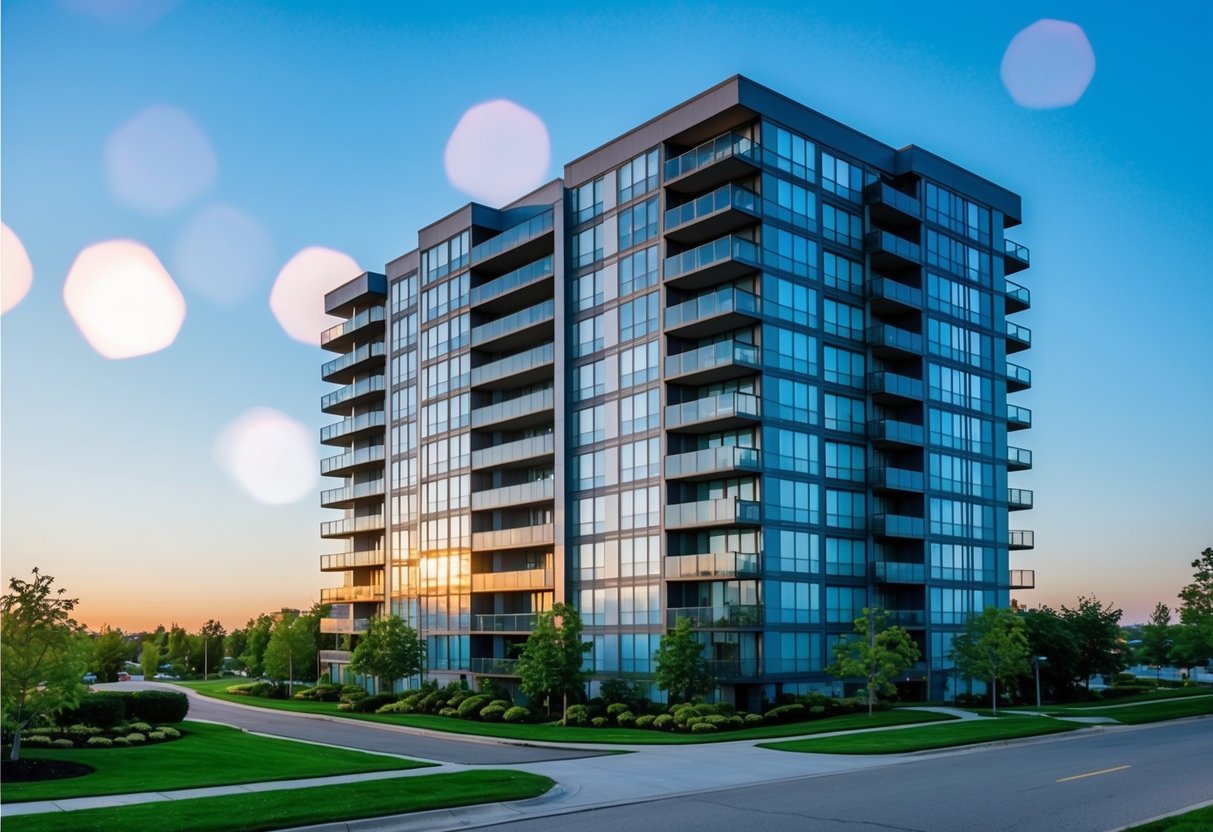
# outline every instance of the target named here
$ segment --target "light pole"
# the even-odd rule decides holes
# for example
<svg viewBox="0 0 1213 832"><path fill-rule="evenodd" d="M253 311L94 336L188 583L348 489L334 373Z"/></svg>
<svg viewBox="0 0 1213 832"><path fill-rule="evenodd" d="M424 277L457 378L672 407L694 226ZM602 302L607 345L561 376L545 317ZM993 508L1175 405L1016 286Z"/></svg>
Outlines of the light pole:
<svg viewBox="0 0 1213 832"><path fill-rule="evenodd" d="M1041 656L1032 656L1032 663L1035 673L1036 704L1038 711L1041 707L1040 672L1040 664L1047 662L1047 657Z"/></svg>

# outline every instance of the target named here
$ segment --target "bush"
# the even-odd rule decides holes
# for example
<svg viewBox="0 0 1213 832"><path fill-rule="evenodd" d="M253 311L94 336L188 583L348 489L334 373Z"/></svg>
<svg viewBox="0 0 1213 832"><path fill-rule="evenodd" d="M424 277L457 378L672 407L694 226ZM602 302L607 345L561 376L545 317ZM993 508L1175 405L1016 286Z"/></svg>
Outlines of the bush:
<svg viewBox="0 0 1213 832"><path fill-rule="evenodd" d="M159 731L152 731L147 734L149 740L156 741L164 741L167 737L163 732Z"/></svg>
<svg viewBox="0 0 1213 832"><path fill-rule="evenodd" d="M691 716L686 719L684 725L687 728L692 728L696 725L706 721L706 717L695 716Z"/></svg>
<svg viewBox="0 0 1213 832"><path fill-rule="evenodd" d="M152 726L145 722L134 722L129 725L129 730L145 733L152 730Z"/></svg>
<svg viewBox="0 0 1213 832"><path fill-rule="evenodd" d="M1102 695L1104 699L1114 699L1138 694L1154 692L1155 688L1147 685L1129 684L1121 684L1103 690Z"/></svg>
<svg viewBox="0 0 1213 832"><path fill-rule="evenodd" d="M637 719L631 711L626 710L616 715L615 720L616 724L621 727L633 727Z"/></svg>
<svg viewBox="0 0 1213 832"><path fill-rule="evenodd" d="M88 739L86 745L90 747L101 747L105 748L113 746L113 741L109 738L98 736L93 736Z"/></svg>
<svg viewBox="0 0 1213 832"><path fill-rule="evenodd" d="M502 721L506 708L497 704L489 704L479 712L480 719L486 722L498 722Z"/></svg>
<svg viewBox="0 0 1213 832"><path fill-rule="evenodd" d="M472 695L463 700L458 707L458 714L460 718L469 719L475 719L481 710L491 703L489 695L485 694Z"/></svg>
<svg viewBox="0 0 1213 832"><path fill-rule="evenodd" d="M792 704L781 705L772 709L765 714L765 718L769 721L774 722L792 722L805 718L806 709L804 705L797 703Z"/></svg>
<svg viewBox="0 0 1213 832"><path fill-rule="evenodd" d="M127 742L131 744L140 744L146 742L146 736L143 734L138 732L134 732L126 735Z"/></svg>
<svg viewBox="0 0 1213 832"><path fill-rule="evenodd" d="M654 718L653 727L658 730L673 730L675 724L673 715L668 714L662 714Z"/></svg>
<svg viewBox="0 0 1213 832"><path fill-rule="evenodd" d="M126 736L114 737L112 741L115 747L125 747L130 745L129 741Z"/></svg>
<svg viewBox="0 0 1213 832"><path fill-rule="evenodd" d="M811 718L817 718L824 717L826 713L826 707L823 705L813 705L808 708L808 712Z"/></svg>
<svg viewBox="0 0 1213 832"><path fill-rule="evenodd" d="M451 707L445 707L438 710L438 715L450 718L459 718L459 712L457 708Z"/></svg>
<svg viewBox="0 0 1213 832"><path fill-rule="evenodd" d="M528 708L521 706L514 706L505 711L503 718L506 723L519 723L526 722L530 716L530 712Z"/></svg>
<svg viewBox="0 0 1213 832"><path fill-rule="evenodd" d="M732 728L742 727L745 723L744 718L740 715L734 714L734 715L727 717L729 726Z"/></svg>
<svg viewBox="0 0 1213 832"><path fill-rule="evenodd" d="M113 728L126 719L127 701L133 694L118 692L87 693L75 708L66 710L59 715L59 724L83 724L104 729Z"/></svg>
<svg viewBox="0 0 1213 832"><path fill-rule="evenodd" d="M691 734L702 734L715 732L718 730L716 725L706 722L696 722L691 728Z"/></svg>
<svg viewBox="0 0 1213 832"><path fill-rule="evenodd" d="M75 742L70 739L57 739L50 742L50 746L54 748L66 749L75 748Z"/></svg>
<svg viewBox="0 0 1213 832"><path fill-rule="evenodd" d="M584 726L588 724L590 719L588 706L584 705L579 704L568 707L566 712L564 721L565 725L574 726Z"/></svg>
<svg viewBox="0 0 1213 832"><path fill-rule="evenodd" d="M162 734L167 738L172 739L181 738L181 731L170 726L163 726L157 729Z"/></svg>
<svg viewBox="0 0 1213 832"><path fill-rule="evenodd" d="M1113 675L1111 685L1116 686L1123 684L1134 684L1138 681L1136 675L1128 672L1118 672Z"/></svg>
<svg viewBox="0 0 1213 832"><path fill-rule="evenodd" d="M293 698L312 701L325 702L336 702L340 701L344 686L328 684L322 684L314 687L305 689L296 693Z"/></svg>
<svg viewBox="0 0 1213 832"><path fill-rule="evenodd" d="M351 712L364 713L374 713L383 707L395 703L397 700L395 694L389 693L382 693L363 697L349 703Z"/></svg>
<svg viewBox="0 0 1213 832"><path fill-rule="evenodd" d="M591 725L596 728L606 727L608 723L606 717L594 717L591 721Z"/></svg>
<svg viewBox="0 0 1213 832"><path fill-rule="evenodd" d="M722 714L715 714L703 717L703 721L715 726L720 727L728 724L730 717Z"/></svg>
<svg viewBox="0 0 1213 832"><path fill-rule="evenodd" d="M734 704L722 702L723 703L718 703L714 706L717 713L727 716L732 716L737 712Z"/></svg>
<svg viewBox="0 0 1213 832"><path fill-rule="evenodd" d="M621 702L615 702L608 705L606 709L606 716L610 719L616 720L620 714L631 711L627 703Z"/></svg>
<svg viewBox="0 0 1213 832"><path fill-rule="evenodd" d="M650 714L645 714L635 719L635 727L641 729L649 729L653 728L656 717Z"/></svg>
<svg viewBox="0 0 1213 832"><path fill-rule="evenodd" d="M22 739L22 743L26 745L35 746L50 746L52 742L51 737L39 734L33 734L35 735L23 736Z"/></svg>
<svg viewBox="0 0 1213 832"><path fill-rule="evenodd" d="M745 715L744 720L745 724L750 725L760 725L764 723L765 719L763 715L755 713L751 713Z"/></svg>
<svg viewBox="0 0 1213 832"><path fill-rule="evenodd" d="M67 733L83 737L88 737L95 736L102 733L104 729L83 724L73 724L67 728Z"/></svg>

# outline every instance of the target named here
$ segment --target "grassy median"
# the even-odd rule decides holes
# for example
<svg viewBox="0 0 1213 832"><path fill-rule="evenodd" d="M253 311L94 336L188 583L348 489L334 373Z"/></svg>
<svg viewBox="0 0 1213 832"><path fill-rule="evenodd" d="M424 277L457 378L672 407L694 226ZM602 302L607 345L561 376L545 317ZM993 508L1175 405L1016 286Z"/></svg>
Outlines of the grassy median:
<svg viewBox="0 0 1213 832"><path fill-rule="evenodd" d="M1048 713L1055 716L1095 716L1111 718L1122 724L1141 724L1196 716L1213 715L1213 696L1189 697L1171 701L1142 703L1119 707L1050 709Z"/></svg>
<svg viewBox="0 0 1213 832"><path fill-rule="evenodd" d="M452 774L440 774L348 784L153 803L121 807L7 817L4 821L5 832L61 832L69 828L75 832L128 832L133 829L170 829L176 832L225 832L236 829L252 832L485 803L521 800L538 796L550 789L554 782L545 777L506 770L479 770Z"/></svg>
<svg viewBox="0 0 1213 832"><path fill-rule="evenodd" d="M1058 733L1078 729L1084 725L1035 716L959 721L926 727L770 743L762 743L761 747L775 750L808 753L847 754L895 754Z"/></svg>
<svg viewBox="0 0 1213 832"><path fill-rule="evenodd" d="M1125 832L1209 832L1213 827L1213 806L1208 806L1193 811L1160 819L1125 830Z"/></svg>

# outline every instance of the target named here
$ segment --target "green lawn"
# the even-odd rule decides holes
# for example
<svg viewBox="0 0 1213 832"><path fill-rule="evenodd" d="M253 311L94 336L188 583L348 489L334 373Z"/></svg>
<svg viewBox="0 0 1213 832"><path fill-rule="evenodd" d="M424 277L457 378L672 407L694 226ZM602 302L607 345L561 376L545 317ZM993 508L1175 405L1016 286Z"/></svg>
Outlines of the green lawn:
<svg viewBox="0 0 1213 832"><path fill-rule="evenodd" d="M561 743L566 742L645 745L692 744L775 738L838 731L948 720L953 717L932 712L900 709L876 712L870 720L864 713L807 722L769 725L715 733L697 735L638 729L564 727L554 723L534 724L489 723L425 714L403 714L393 715L359 714L338 711L335 703L319 703L295 700L276 700L226 694L225 689L231 681L211 682L184 683L199 692L222 700L259 707L364 720L444 732L540 742Z"/></svg>
<svg viewBox="0 0 1213 832"><path fill-rule="evenodd" d="M179 726L184 736L176 741L139 747L100 749L51 749L24 747L21 755L31 758L67 760L94 766L95 772L82 777L29 783L4 783L0 795L4 803L213 786L253 782L414 768L431 765L404 759L333 748L318 750L292 741L254 736L226 726L186 721Z"/></svg>
<svg viewBox="0 0 1213 832"><path fill-rule="evenodd" d="M1160 702L1149 704L1138 704L1127 707L1087 708L1068 710L1050 710L1051 714L1062 716L1098 716L1112 718L1123 724L1138 724L1203 715L1213 715L1213 695L1199 698L1184 698L1177 701Z"/></svg>
<svg viewBox="0 0 1213 832"><path fill-rule="evenodd" d="M1207 806L1184 814L1164 818L1131 828L1124 832L1207 832L1213 828L1213 806Z"/></svg>
<svg viewBox="0 0 1213 832"><path fill-rule="evenodd" d="M479 770L466 772L257 793L75 811L66 815L60 812L10 817L4 821L5 832L61 832L68 827L75 832L127 832L134 829L170 829L176 832L224 832L236 828L252 832L492 802L513 801L539 796L553 786L551 779L522 772L499 770Z"/></svg>
<svg viewBox="0 0 1213 832"><path fill-rule="evenodd" d="M1082 725L1034 716L983 720L957 721L948 724L901 730L760 744L762 747L776 750L809 753L852 754L893 754L1056 733L1078 729Z"/></svg>
<svg viewBox="0 0 1213 832"><path fill-rule="evenodd" d="M1071 709L1106 708L1110 706L1162 700L1181 699L1190 697L1213 696L1213 691L1206 687L1191 687L1174 689L1159 689L1153 692L1137 694L1111 699L1043 706L1041 710L1046 711L1053 711L1059 709ZM1035 710L1034 706L1026 709Z"/></svg>

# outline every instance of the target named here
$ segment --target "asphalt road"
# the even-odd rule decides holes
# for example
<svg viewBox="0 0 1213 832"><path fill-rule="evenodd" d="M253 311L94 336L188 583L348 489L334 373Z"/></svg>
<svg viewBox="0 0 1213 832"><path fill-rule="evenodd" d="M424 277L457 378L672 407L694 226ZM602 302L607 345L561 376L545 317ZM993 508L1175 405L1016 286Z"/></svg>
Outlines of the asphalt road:
<svg viewBox="0 0 1213 832"><path fill-rule="evenodd" d="M878 767L567 814L486 827L507 832L565 832L574 825L579 832L614 832L621 829L713 830L845 832L890 831L911 832L1103 832L1213 799L1213 719L1202 719L963 751L920 755Z"/></svg>

